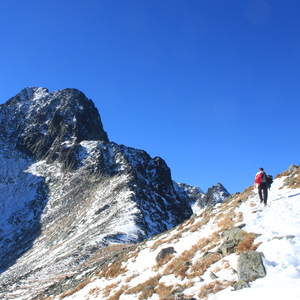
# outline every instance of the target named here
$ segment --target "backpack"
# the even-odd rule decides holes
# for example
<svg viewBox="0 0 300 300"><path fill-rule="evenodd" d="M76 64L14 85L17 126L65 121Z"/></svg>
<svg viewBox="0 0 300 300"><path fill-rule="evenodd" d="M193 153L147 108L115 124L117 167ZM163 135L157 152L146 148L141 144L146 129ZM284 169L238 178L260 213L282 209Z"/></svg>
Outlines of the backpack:
<svg viewBox="0 0 300 300"><path fill-rule="evenodd" d="M266 181L269 188L273 182L273 176L271 175L267 175L267 180Z"/></svg>

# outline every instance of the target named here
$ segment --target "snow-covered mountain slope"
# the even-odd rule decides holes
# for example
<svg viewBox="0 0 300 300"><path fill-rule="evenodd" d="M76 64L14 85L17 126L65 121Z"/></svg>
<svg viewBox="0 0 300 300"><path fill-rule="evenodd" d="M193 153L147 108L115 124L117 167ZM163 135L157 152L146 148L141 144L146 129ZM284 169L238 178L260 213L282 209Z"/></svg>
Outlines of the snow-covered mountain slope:
<svg viewBox="0 0 300 300"><path fill-rule="evenodd" d="M212 300L257 299L300 299L300 180L300 166L291 166L289 170L276 177L269 193L268 207L259 203L257 192L252 186L242 193L233 197L225 203L218 204L213 208L204 209L197 217L189 219L173 229L145 241L124 252L119 252L117 259L112 257L107 263L91 274L79 285L56 295L49 293L46 299L84 300L105 299L133 300L140 299L156 300L163 299L208 299ZM266 276L247 283L249 288L234 290L238 288L238 265L239 256L249 250L263 253L262 262L266 272ZM170 254L160 261L156 259L162 249L169 249ZM64 284L69 287L71 279ZM229 245L235 239L236 245Z"/></svg>
<svg viewBox="0 0 300 300"><path fill-rule="evenodd" d="M145 151L131 148L111 142L103 128L99 114L92 101L86 98L83 93L75 89L67 89L50 93L46 88L25 88L17 95L0 106L0 159L1 163L0 176L0 211L2 217L0 223L0 299L12 299L22 294L23 299L32 299L56 283L64 282L65 277L79 276L93 268L86 263L105 247L119 243L135 243L170 229L192 216L191 202L195 201L186 190L172 180L170 170L165 161L159 157L151 158Z"/></svg>

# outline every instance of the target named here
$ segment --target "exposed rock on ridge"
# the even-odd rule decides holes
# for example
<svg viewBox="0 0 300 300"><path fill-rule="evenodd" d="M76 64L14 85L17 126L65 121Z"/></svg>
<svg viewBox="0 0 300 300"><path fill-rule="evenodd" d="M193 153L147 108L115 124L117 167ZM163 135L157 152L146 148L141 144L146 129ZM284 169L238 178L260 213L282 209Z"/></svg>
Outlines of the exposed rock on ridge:
<svg viewBox="0 0 300 300"><path fill-rule="evenodd" d="M48 276L63 276L67 273L73 275L78 273L81 265L98 249L113 243L136 242L167 230L188 218L192 214L188 194L172 181L171 172L165 161L159 157L151 158L146 152L110 142L103 128L99 114L93 103L77 90L69 89L49 93L46 88L26 88L0 107L0 158L2 165L0 172L0 212L2 216L0 224L0 263L2 291L13 290L24 278L29 283L35 284L37 277L46 279L35 287L36 291L46 289Z"/></svg>
<svg viewBox="0 0 300 300"><path fill-rule="evenodd" d="M56 160L64 164L64 168L75 169L78 163L74 158L76 151L76 145L84 140L97 140L105 142L109 142L106 132L103 130L103 126L98 112L91 100L87 99L83 93L75 89L67 89L50 93L47 89L43 88L32 87L23 90L1 107L0 117L1 121L0 127L9 125L11 129L9 133L5 130L1 130L2 135L1 138L8 140L21 151L38 160L46 159L49 164Z"/></svg>
<svg viewBox="0 0 300 300"><path fill-rule="evenodd" d="M199 187L195 186L191 186L183 183L179 183L180 188L182 189L188 194L189 198L189 204L190 204L192 208L194 213L198 213L206 207L211 206L213 206L224 201L225 201L226 198L230 196L230 194L221 183L219 183L215 186L209 188L207 192L205 194Z"/></svg>
<svg viewBox="0 0 300 300"><path fill-rule="evenodd" d="M2 217L0 221L0 293L5 298L13 299L15 290L26 281L26 286L31 286L29 296L24 291L24 299L33 298L63 277L76 276L86 268L87 261L101 248L117 243L135 243L167 230L181 223L192 215L191 205L197 202L202 193L200 188L180 185L172 181L171 171L164 160L159 157L152 158L144 151L110 142L104 129L98 112L93 103L81 92L75 89L66 89L51 93L45 88L32 87L23 90L0 107L0 212Z"/></svg>
<svg viewBox="0 0 300 300"><path fill-rule="evenodd" d="M212 187L208 189L207 193L197 202L197 205L203 208L207 206L212 206L218 203L223 202L226 198L230 196L230 194L221 183L216 184L218 185Z"/></svg>

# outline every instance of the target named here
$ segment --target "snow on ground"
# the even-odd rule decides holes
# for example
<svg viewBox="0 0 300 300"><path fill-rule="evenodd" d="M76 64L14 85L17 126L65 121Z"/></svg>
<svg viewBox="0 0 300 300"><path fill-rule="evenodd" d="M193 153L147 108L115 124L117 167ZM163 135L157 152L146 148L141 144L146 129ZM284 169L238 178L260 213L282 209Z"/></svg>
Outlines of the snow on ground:
<svg viewBox="0 0 300 300"><path fill-rule="evenodd" d="M240 206L239 210L243 213L244 218L243 222L247 225L243 229L249 232L259 233L262 235L255 240L262 243L257 250L263 253L265 257L263 261L267 272L266 277L257 280L250 284L251 288L232 292L228 289L220 292L216 295L209 298L213 300L258 299L265 299L274 297L274 299L284 299L286 296L289 299L300 299L300 198L300 189L279 188L282 186L282 181L286 178L281 178L275 180L269 193L269 203L266 208L260 203L257 195ZM250 209L250 203L257 204Z"/></svg>
<svg viewBox="0 0 300 300"><path fill-rule="evenodd" d="M266 208L260 203L257 195L253 196L239 206L236 210L243 214L243 221L246 225L243 230L262 235L255 239L255 243L262 242L257 250L264 254L263 262L267 272L267 276L250 283L250 288L234 291L232 287L227 288L213 295L209 295L207 299L211 300L260 299L282 299L286 297L290 300L300 299L300 189L281 188L285 177L275 179L269 194L269 202ZM194 231L181 229L181 234L178 238L174 238L179 232L179 228L163 234L142 244L136 249L137 255L122 264L128 271L114 279L96 278L81 290L65 299L75 299L79 300L88 299L108 299L108 296L103 296L102 291L109 285L115 284L110 296L123 285L134 287L158 275L155 269L156 262L155 257L162 248L173 247L176 251L175 257L188 250L202 238L210 235L214 230L216 226L211 219L202 230ZM213 281L209 276L210 271L220 266L217 276L219 280L237 281L237 274L232 273L232 269L236 270L238 255L230 254L210 267L202 277L207 282ZM162 276L159 280L167 285L183 285L192 280L192 286L184 291L184 295L193 295L194 298L199 299L199 290L205 285L196 278L182 280L172 274ZM139 299L140 292L136 294L120 294L119 300L132 300ZM153 300L160 299L156 293L147 299ZM229 264L232 268L221 268L225 261ZM196 253L193 260L198 260L201 256ZM94 288L99 292L95 295L91 292ZM154 247L158 240L163 242L158 246ZM223 206L218 205L217 210Z"/></svg>

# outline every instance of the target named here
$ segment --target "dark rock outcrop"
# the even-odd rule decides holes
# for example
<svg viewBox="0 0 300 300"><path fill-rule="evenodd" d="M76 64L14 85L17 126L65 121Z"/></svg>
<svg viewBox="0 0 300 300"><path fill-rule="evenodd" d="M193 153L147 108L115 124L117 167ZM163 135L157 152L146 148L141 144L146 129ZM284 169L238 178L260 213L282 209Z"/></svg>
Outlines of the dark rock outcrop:
<svg viewBox="0 0 300 300"><path fill-rule="evenodd" d="M174 253L176 253L175 249L172 247L167 247L169 248L165 248L160 251L156 257L156 262L158 262L164 259L168 256Z"/></svg>
<svg viewBox="0 0 300 300"><path fill-rule="evenodd" d="M1 138L8 139L10 143L15 144L17 149L38 160L46 159L49 164L57 160L64 164L65 169L74 170L78 165L76 158L79 143L84 140L96 140L105 142L109 142L106 132L104 130L98 111L91 100L87 99L83 93L75 89L66 89L50 93L47 89L43 88L31 87L33 88L27 88L1 106L0 119L0 131L2 134ZM3 127L8 126L12 129L9 135Z"/></svg>
<svg viewBox="0 0 300 300"><path fill-rule="evenodd" d="M189 198L189 203L192 207L193 206L203 198L205 194L198 186L193 186L183 183L178 183L179 186L188 194Z"/></svg>
<svg viewBox="0 0 300 300"><path fill-rule="evenodd" d="M219 203L223 202L226 198L230 196L230 194L225 188L222 184L218 183L217 185L212 187L208 189L207 193L205 193L197 186L192 186L182 183L177 184L181 187L188 196L189 200L189 204L190 204L192 208L194 213L197 214L203 209L206 207L211 207Z"/></svg>
<svg viewBox="0 0 300 300"><path fill-rule="evenodd" d="M209 206L214 206L215 204L223 202L224 200L225 199L230 196L230 194L221 183L216 184L218 185L212 187L208 189L207 193L203 196L197 204L199 206L202 208Z"/></svg>

